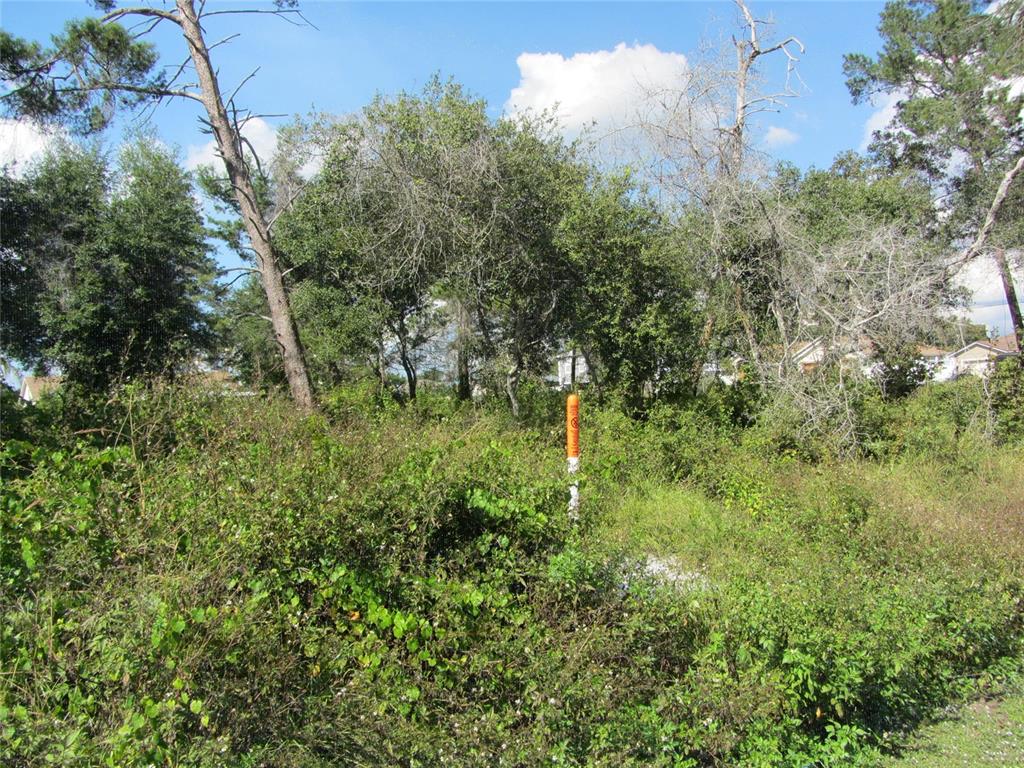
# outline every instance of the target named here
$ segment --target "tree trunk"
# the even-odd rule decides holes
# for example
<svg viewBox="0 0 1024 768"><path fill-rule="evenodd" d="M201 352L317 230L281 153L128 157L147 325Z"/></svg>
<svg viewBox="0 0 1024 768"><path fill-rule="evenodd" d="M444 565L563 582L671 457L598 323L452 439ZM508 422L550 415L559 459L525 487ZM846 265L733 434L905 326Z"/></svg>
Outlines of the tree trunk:
<svg viewBox="0 0 1024 768"><path fill-rule="evenodd" d="M521 371L521 364L517 361L509 370L506 377L506 393L508 397L513 417L518 418L520 414L520 410L517 392L518 388Z"/></svg>
<svg viewBox="0 0 1024 768"><path fill-rule="evenodd" d="M239 205L244 226L257 257L257 264L268 303L274 335L281 352L285 373L293 400L301 409L313 409L314 401L303 352L293 320L281 270L270 239L269 225L259 206L249 170L245 162L240 138L228 115L195 9L193 0L175 0L181 16L181 25L197 75L202 97L219 151L223 159Z"/></svg>
<svg viewBox="0 0 1024 768"><path fill-rule="evenodd" d="M402 365L406 375L409 400L412 401L416 400L418 376L415 368L403 352L402 357Z"/></svg>
<svg viewBox="0 0 1024 768"><path fill-rule="evenodd" d="M739 180L744 152L744 138L748 104L746 93L749 70L753 61L753 56L747 53L747 45L742 42L736 42L737 62L734 126L729 130L730 142L727 175L734 180Z"/></svg>
<svg viewBox="0 0 1024 768"><path fill-rule="evenodd" d="M462 401L469 401L472 397L472 390L469 369L469 359L468 354L461 346L457 351L458 384L457 389L457 398Z"/></svg>
<svg viewBox="0 0 1024 768"><path fill-rule="evenodd" d="M1018 351L1024 353L1024 322L1011 271L1004 250L1000 248L995 248L993 256L999 271L1007 304L1009 308L1012 324L1013 333L1015 337Z"/></svg>
<svg viewBox="0 0 1024 768"><path fill-rule="evenodd" d="M457 387L457 396L460 401L469 401L472 396L472 389L469 368L469 339L470 327L468 313L463 303L459 300L457 314L456 361L458 382Z"/></svg>
<svg viewBox="0 0 1024 768"><path fill-rule="evenodd" d="M399 352L400 362L406 375L409 400L414 401L416 397L418 378L415 365L409 353L408 338L408 333L404 318L400 318L393 329L399 344Z"/></svg>
<svg viewBox="0 0 1024 768"><path fill-rule="evenodd" d="M379 389L381 400L387 389L387 368L386 364L384 342L383 333L383 329L379 330L377 338L377 365L379 380Z"/></svg>
<svg viewBox="0 0 1024 768"><path fill-rule="evenodd" d="M760 370L760 356L755 332L749 316L744 308L743 299L743 292L739 280L735 279L733 282L734 294L734 304L745 335L750 352L753 364Z"/></svg>

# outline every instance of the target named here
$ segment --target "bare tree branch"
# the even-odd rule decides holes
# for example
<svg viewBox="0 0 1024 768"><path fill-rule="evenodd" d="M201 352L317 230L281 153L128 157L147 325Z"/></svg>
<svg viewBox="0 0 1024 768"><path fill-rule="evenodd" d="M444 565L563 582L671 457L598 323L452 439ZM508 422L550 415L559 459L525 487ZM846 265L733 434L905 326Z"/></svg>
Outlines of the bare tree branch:
<svg viewBox="0 0 1024 768"><path fill-rule="evenodd" d="M1011 186L1016 177L1024 168L1024 155L1020 155L1017 160L1004 174L986 214L985 218L974 240L949 267L953 270L958 269L974 258L983 249L994 226L997 218Z"/></svg>
<svg viewBox="0 0 1024 768"><path fill-rule="evenodd" d="M154 17L164 20L170 21L180 26L181 21L176 11L166 11L156 8L144 6L136 6L116 9L104 15L101 19L102 22L107 23L115 21L125 16L132 15Z"/></svg>

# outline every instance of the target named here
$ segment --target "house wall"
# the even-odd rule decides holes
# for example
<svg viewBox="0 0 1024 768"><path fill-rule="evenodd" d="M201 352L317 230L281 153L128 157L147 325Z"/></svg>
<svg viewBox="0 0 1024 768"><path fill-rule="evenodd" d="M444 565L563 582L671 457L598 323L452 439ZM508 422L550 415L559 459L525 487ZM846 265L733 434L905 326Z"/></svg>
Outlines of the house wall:
<svg viewBox="0 0 1024 768"><path fill-rule="evenodd" d="M973 375L984 378L990 373L994 361L1006 356L982 345L970 347L953 356L955 375Z"/></svg>
<svg viewBox="0 0 1024 768"><path fill-rule="evenodd" d="M567 353L559 356L557 360L558 386L563 389L572 386L572 354ZM576 354L576 383L589 383L589 371L585 359L581 354Z"/></svg>

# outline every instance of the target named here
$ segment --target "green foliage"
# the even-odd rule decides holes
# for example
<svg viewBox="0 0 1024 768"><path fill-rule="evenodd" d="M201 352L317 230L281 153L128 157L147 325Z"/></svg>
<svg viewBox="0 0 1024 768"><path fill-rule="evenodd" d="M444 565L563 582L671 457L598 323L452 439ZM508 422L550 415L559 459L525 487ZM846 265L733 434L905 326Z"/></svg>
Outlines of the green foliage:
<svg viewBox="0 0 1024 768"><path fill-rule="evenodd" d="M891 400L905 397L922 385L929 377L930 372L928 365L919 355L915 345L898 345L878 351L878 361L873 368L873 376L882 396Z"/></svg>
<svg viewBox="0 0 1024 768"><path fill-rule="evenodd" d="M594 378L600 383L599 394L621 395L625 406L638 413L643 407L646 387L651 387L650 396L668 398L693 391L692 375L696 312L692 304L692 292L677 268L673 270L663 242L664 224L652 202L637 196L630 177L595 178L587 185L572 190L567 213L559 224L559 241L575 269L567 329L575 342L585 349L595 367Z"/></svg>
<svg viewBox="0 0 1024 768"><path fill-rule="evenodd" d="M902 414L895 414L895 441L902 451L920 456L973 458L978 452L987 450L986 434L989 416L986 406L983 382L969 376L953 382L937 383L922 389L908 401Z"/></svg>
<svg viewBox="0 0 1024 768"><path fill-rule="evenodd" d="M846 56L844 69L851 94L857 103L879 92L900 94L894 125L878 134L871 148L889 165L923 171L945 184L951 195L953 212L944 225L950 238L973 238L989 210L998 186L1023 149L1020 125L1021 94L1012 95L1011 84L1024 73L1020 45L1020 0L993 4L954 0L898 0L885 5L879 28L884 47L875 59L860 53ZM1017 183L1002 206L989 237L999 247L1014 247L1020 243L1021 186Z"/></svg>
<svg viewBox="0 0 1024 768"><path fill-rule="evenodd" d="M855 216L861 215L880 225L898 223L922 227L934 220L934 206L929 187L911 175L895 173L851 152L838 156L828 171L812 170L800 179L795 191L794 206L801 216L807 231L818 243L834 243L850 236L850 224Z"/></svg>
<svg viewBox="0 0 1024 768"><path fill-rule="evenodd" d="M569 188L582 182L583 169L546 120L490 120L483 101L471 97L457 84L433 79L420 93L376 98L358 117L328 125L294 126L291 134L326 132L324 168L280 221L278 243L294 269L296 318L315 369L327 387L344 381L346 373L372 359L383 377L390 363L400 365L406 377L409 399L415 399L421 370L444 354L425 350L430 342L477 358L483 377L511 367L509 393L514 399L520 377L545 367L561 320L566 316L569 269L565 253L555 242ZM458 323L454 334L444 328Z"/></svg>
<svg viewBox="0 0 1024 768"><path fill-rule="evenodd" d="M984 699L968 703L954 711L947 711L919 731L900 754L882 763L887 768L949 768L953 766L985 766L989 768L1015 768L1024 749L1024 684L1019 663L996 673L994 683Z"/></svg>
<svg viewBox="0 0 1024 768"><path fill-rule="evenodd" d="M898 129L880 134L878 148L907 163L928 169L937 175L943 172L940 166L957 149L966 150L973 164L995 159L1011 148L1008 142L1019 120L1020 97L1007 98L1008 79L1021 73L1020 59L1009 54L1018 33L1010 19L1015 3L1008 3L1002 13L984 13L978 4L962 0L898 0L887 4L882 14L879 29L884 47L876 59L860 54L847 55L844 67L854 101L866 100L872 93L908 89L897 110Z"/></svg>
<svg viewBox="0 0 1024 768"><path fill-rule="evenodd" d="M106 160L97 148L81 148L65 143L48 155L23 180L4 174L3 224L5 234L3 252L3 355L36 365L44 362L53 339L45 319L50 288L67 279L67 272L77 253L88 248L98 239L111 182ZM50 314L59 314L59 307Z"/></svg>
<svg viewBox="0 0 1024 768"><path fill-rule="evenodd" d="M1010 357L998 362L990 379L992 406L995 417L997 435L1004 441L1011 442L1024 440L1024 358L1017 356Z"/></svg>
<svg viewBox="0 0 1024 768"><path fill-rule="evenodd" d="M39 359L45 342L45 333L39 316L38 297L44 290L43 274L27 253L27 247L31 240L29 224L32 220L35 203L28 183L4 173L0 178L0 228L4 232L3 243L0 247L0 305L3 309L0 330L0 351L4 356L30 360Z"/></svg>
<svg viewBox="0 0 1024 768"><path fill-rule="evenodd" d="M953 351L957 350L974 341L988 341L988 329L984 324L971 322L961 317L952 318L938 318L932 331L922 341L926 343L934 344L941 348Z"/></svg>
<svg viewBox="0 0 1024 768"><path fill-rule="evenodd" d="M470 765L743 766L871 765L917 723L1021 656L1024 634L1018 450L1021 431L1021 363L1004 362L992 379L924 386L906 348L884 349L883 385L847 384L833 418L849 431L841 441L814 437L800 398L775 398L750 374L696 391L704 355L775 340L784 241L767 211L768 193L722 197L728 224L717 226L718 210L687 208L669 239L664 218L629 177L607 177L583 162L546 117L495 120L457 85L434 81L420 94L376 99L359 118L330 126L325 166L274 228L296 318L324 402L321 413L299 414L273 397L137 382L102 400L24 406L0 389L4 442L0 452L0 753L5 765ZM117 379L171 370L205 341L202 283L209 266L188 178L160 151L138 144L113 173L99 152L61 150L25 180L4 179L3 299L28 312L4 332L3 353L60 366L71 382L102 391ZM855 97L927 76L945 92L911 94L898 113L911 138L892 136L882 158L934 172L949 160L966 125L975 169L1001 167L1000 106L978 85L1014 66L976 58L977 39L1005 54L1009 42L965 2L891 3L883 17L884 55L848 62ZM41 91L53 68L43 48L0 36L0 59L20 113L86 116L86 129L105 123L112 100L108 76L152 87L153 53L114 24L74 23L55 44L97 90ZM846 156L827 172L777 174L800 232L822 247L849 241L861 223L930 228L931 191L917 180ZM537 378L565 340L585 350L596 380L583 419L582 519L571 520L566 502L563 397ZM251 278L230 296L220 329L243 376L270 389L283 380L263 294ZM481 405L461 401L443 386L418 386L423 351L445 313L457 328L443 342L474 362L489 391ZM296 157L278 179L255 182L261 208L295 179ZM411 405L400 408L388 354L403 366ZM944 70L925 55L937 41L963 58ZM235 214L229 187L207 172L205 189ZM230 220L218 235L240 249L243 230ZM972 202L983 185L970 175L955 189ZM516 418L490 411L507 396ZM836 388L834 367L812 385Z"/></svg>
<svg viewBox="0 0 1024 768"><path fill-rule="evenodd" d="M27 203L18 210L23 216L17 238L5 250L4 265L11 268L15 308L26 308L25 316L13 315L8 329L8 306L4 310L4 353L33 365L59 368L68 383L102 393L118 379L169 372L209 344L206 312L202 306L212 272L199 210L193 198L191 181L168 153L141 140L122 149L115 173L100 152L62 144L43 160L23 182Z"/></svg>
<svg viewBox="0 0 1024 768"><path fill-rule="evenodd" d="M117 429L65 437L52 428L49 445L9 439L4 445L0 553L1 625L0 748L7 764L329 765L358 758L372 764L771 765L864 765L897 742L896 734L970 687L969 679L1021 650L1021 561L1002 552L1014 539L983 527L961 538L897 498L923 464L877 481L863 465L812 465L739 443L728 409L659 406L641 423L614 408L586 409L581 522L568 520L560 419L544 430L519 426L427 390L414 408L397 408L368 383L327 397L330 416L298 416L283 402L158 387L125 389L106 413ZM649 554L667 563L659 573L643 566ZM930 510L945 492L931 487Z"/></svg>
<svg viewBox="0 0 1024 768"><path fill-rule="evenodd" d="M133 106L167 89L167 78L164 72L152 73L158 58L154 46L121 25L96 18L69 21L61 34L55 35L49 49L0 30L0 74L5 82L10 84L3 98L3 107L11 114L36 120L62 123L81 133L100 131L109 124L118 106Z"/></svg>
<svg viewBox="0 0 1024 768"><path fill-rule="evenodd" d="M872 765L878 752L898 745L900 731L920 720L934 705L971 690L972 664L1000 666L1002 658L1020 654L1020 570L1013 556L992 556L997 548L990 532L973 529L961 537L937 532L947 518L912 518L907 507L889 501L891 490L919 469L912 465L886 476L882 485L873 487L853 464L811 471L807 465L776 459L764 463L742 453L721 470L717 487L724 503L715 503L699 492L666 488L630 499L611 515L600 535L612 545L666 557L676 574L687 574L686 600L714 602L707 619L707 640L675 695L692 689L690 727L704 746L727 750L716 754L724 763L742 765ZM953 517L966 514L961 502L948 509ZM946 491L932 489L930 505Z"/></svg>
<svg viewBox="0 0 1024 768"><path fill-rule="evenodd" d="M224 363L237 373L240 379L248 385L264 390L285 386L286 382L280 353L274 342L271 325L267 317L268 309L266 295L258 277L247 274L239 284L218 302L214 319L219 354Z"/></svg>
<svg viewBox="0 0 1024 768"><path fill-rule="evenodd" d="M342 382L373 358L381 376L400 365L412 400L423 368L442 365L446 351L461 356L462 398L468 398L470 360L476 381L507 398L515 412L521 409L519 386L549 368L552 355L567 341L586 350L602 395L616 398L635 412L654 396L675 397L693 390L692 336L696 313L688 284L670 264L664 241L666 222L629 176L609 177L584 162L560 137L550 116L491 120L483 101L470 97L460 85L435 78L419 93L376 98L357 118L331 123L298 124L290 129L293 165L298 164L305 141L325 145L326 160L321 171L279 221L276 240L292 269L293 306L315 375L326 389Z"/></svg>

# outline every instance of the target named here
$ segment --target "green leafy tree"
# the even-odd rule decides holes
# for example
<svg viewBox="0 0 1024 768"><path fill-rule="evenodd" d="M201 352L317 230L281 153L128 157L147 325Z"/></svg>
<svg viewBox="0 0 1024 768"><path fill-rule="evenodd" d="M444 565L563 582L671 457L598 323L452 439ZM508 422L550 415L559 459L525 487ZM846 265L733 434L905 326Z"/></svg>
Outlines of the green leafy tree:
<svg viewBox="0 0 1024 768"><path fill-rule="evenodd" d="M4 174L3 317L3 353L7 357L43 370L53 362L50 350L54 343L53 329L46 316L60 315L51 305L58 297L66 296L72 285L71 271L78 253L93 246L98 238L106 213L111 181L106 159L96 147L85 149L66 142L58 145L22 179Z"/></svg>
<svg viewBox="0 0 1024 768"><path fill-rule="evenodd" d="M216 305L216 311L213 321L218 351L223 363L230 367L246 384L264 389L288 386L267 317L267 301L258 280L250 274L240 275L227 292L222 294Z"/></svg>
<svg viewBox="0 0 1024 768"><path fill-rule="evenodd" d="M5 174L0 177L0 232L4 233L0 247L0 352L6 360L18 360L30 363L41 359L46 341L46 334L40 318L39 297L45 288L44 273L45 263L31 246L30 226L37 208L30 186L26 181Z"/></svg>
<svg viewBox="0 0 1024 768"><path fill-rule="evenodd" d="M596 173L587 185L574 190L559 229L559 245L565 249L574 271L572 298L567 325L569 338L583 349L594 379L601 391L608 390L619 393L627 407L636 412L643 408L646 393L661 397L693 393L696 382L693 378L697 317L693 292L664 245L665 223L653 203L637 191L628 175L603 178Z"/></svg>
<svg viewBox="0 0 1024 768"><path fill-rule="evenodd" d="M415 399L423 346L439 329L437 300L443 283L467 240L464 230L472 228L472 158L486 145L489 127L482 102L468 98L459 86L434 79L420 94L402 94L390 99L378 97L353 119L334 122L328 129L326 157L321 171L282 218L279 229L282 248L294 271L297 297L308 314L297 308L304 343L341 363L353 344L365 343L369 334L382 384L387 379L387 352L392 352L405 373L409 397ZM299 128L309 133L320 131L319 121Z"/></svg>
<svg viewBox="0 0 1024 768"><path fill-rule="evenodd" d="M18 297L30 314L14 320L22 326L9 329L5 310L5 353L29 363L59 369L69 383L102 392L118 379L172 372L210 342L204 299L213 270L190 178L167 152L143 140L121 150L115 173L97 150L83 150L67 144L50 153L24 181L27 218L20 223L22 232L5 260L23 266Z"/></svg>
<svg viewBox="0 0 1024 768"><path fill-rule="evenodd" d="M671 392L690 377L686 338L693 314L686 309L690 295L656 243L663 224L649 201L631 199L638 192L628 179L606 180L576 157L574 147L564 144L549 116L491 121L483 102L470 97L456 84L433 80L421 93L376 99L358 117L331 123L320 119L296 128L311 142L321 144L325 158L321 170L279 220L278 241L289 268L300 332L316 373L337 381L347 368L376 352L378 374L385 383L388 357L403 366L409 395L414 398L420 369L430 355L455 359L460 397L470 396L470 359L517 412L519 383L528 375L546 372L560 343L570 338L586 346L599 376L638 408L644 391ZM302 149L290 167L301 165Z"/></svg>
<svg viewBox="0 0 1024 768"><path fill-rule="evenodd" d="M999 437L1007 442L1024 441L1024 357L1017 355L998 362L990 382L991 402L996 419L996 430Z"/></svg>
<svg viewBox="0 0 1024 768"><path fill-rule="evenodd" d="M468 96L460 86L435 79L421 93L376 99L357 118L336 123L331 129L324 167L279 222L280 241L293 271L297 292L316 299L307 305L316 312L301 323L304 339L319 336L325 349L350 330L348 323L322 322L328 311L376 324L378 371L386 379L385 341L404 371L410 396L414 397L427 341L445 343L455 351L461 396L469 396L469 357L474 354L517 411L516 391L524 374L546 368L568 309L571 268L565 249L558 244L559 225L567 209L567 191L583 182L586 173L557 135L549 118L491 121L483 102Z"/></svg>
<svg viewBox="0 0 1024 768"><path fill-rule="evenodd" d="M996 263L1019 343L1024 339L1024 323L1005 251L1007 247L1019 246L1019 176L1024 169L1024 94L1017 89L1024 67L1020 40L1024 11L1020 0L1007 0L999 4L953 0L897 0L886 5L878 28L884 44L876 58L861 54L847 54L844 66L848 86L855 102L865 101L878 92L899 97L893 125L877 134L872 149L894 167L918 169L943 188L953 213L949 219L950 239L966 244L956 261L959 266L988 249Z"/></svg>
<svg viewBox="0 0 1024 768"><path fill-rule="evenodd" d="M496 126L494 174L489 184L488 205L494 216L486 242L486 251L473 257L463 269L476 274L472 298L484 350L500 380L514 415L519 415L518 389L524 374L546 370L556 348L559 332L569 314L574 272L566 251L558 241L559 226L568 208L569 193L584 182L587 170L576 160L573 149L564 144L546 116L502 121Z"/></svg>

